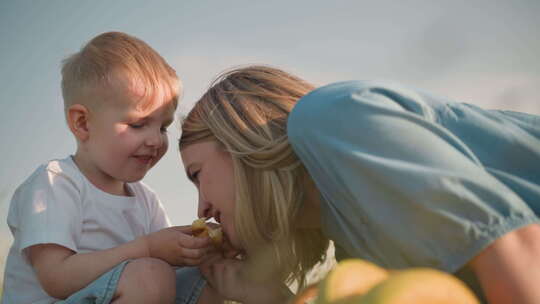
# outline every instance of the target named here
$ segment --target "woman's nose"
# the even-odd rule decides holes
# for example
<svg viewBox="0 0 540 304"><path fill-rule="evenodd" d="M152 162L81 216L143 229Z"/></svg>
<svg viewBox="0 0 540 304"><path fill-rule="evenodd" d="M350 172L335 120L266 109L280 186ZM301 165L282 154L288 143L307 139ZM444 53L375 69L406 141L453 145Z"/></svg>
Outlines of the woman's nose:
<svg viewBox="0 0 540 304"><path fill-rule="evenodd" d="M211 205L203 200L201 199L199 199L198 210L198 216L199 218L206 217L204 218L210 217L211 211Z"/></svg>

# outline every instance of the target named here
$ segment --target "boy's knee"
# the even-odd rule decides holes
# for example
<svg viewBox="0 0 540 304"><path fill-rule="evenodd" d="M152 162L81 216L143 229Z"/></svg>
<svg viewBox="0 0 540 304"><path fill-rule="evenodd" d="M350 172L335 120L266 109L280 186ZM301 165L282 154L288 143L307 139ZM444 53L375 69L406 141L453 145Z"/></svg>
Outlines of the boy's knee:
<svg viewBox="0 0 540 304"><path fill-rule="evenodd" d="M151 258L141 258L132 261L127 264L120 278L116 293L118 297L127 299L132 297L141 300L146 303L173 303L176 291L175 284L175 273L172 267L167 263L159 259Z"/></svg>

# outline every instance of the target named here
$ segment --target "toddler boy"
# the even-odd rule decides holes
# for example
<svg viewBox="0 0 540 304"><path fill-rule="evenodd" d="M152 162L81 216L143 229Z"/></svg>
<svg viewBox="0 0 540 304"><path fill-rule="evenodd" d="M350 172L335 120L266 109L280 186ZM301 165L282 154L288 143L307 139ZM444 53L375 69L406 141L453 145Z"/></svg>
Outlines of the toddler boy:
<svg viewBox="0 0 540 304"><path fill-rule="evenodd" d="M62 90L67 123L77 142L77 152L65 159L53 160L39 167L14 193L8 216L8 224L14 237L14 242L9 252L5 272L3 303L175 303L192 303L216 300L196 269L188 267L175 271L171 266L198 265L210 246L209 238L193 238L190 226L172 227L156 195L140 181L165 153L168 146L166 130L173 120L180 88L180 83L175 72L158 53L144 42L125 33L112 32L99 35L86 44L81 50L65 60L62 69Z"/></svg>

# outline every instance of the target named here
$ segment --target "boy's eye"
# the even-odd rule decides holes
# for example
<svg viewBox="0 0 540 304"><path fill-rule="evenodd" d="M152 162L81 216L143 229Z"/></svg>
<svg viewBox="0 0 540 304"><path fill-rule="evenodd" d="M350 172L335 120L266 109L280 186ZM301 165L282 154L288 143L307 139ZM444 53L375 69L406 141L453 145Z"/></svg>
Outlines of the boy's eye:
<svg viewBox="0 0 540 304"><path fill-rule="evenodd" d="M168 127L161 127L160 131L163 133L167 133L167 131Z"/></svg>

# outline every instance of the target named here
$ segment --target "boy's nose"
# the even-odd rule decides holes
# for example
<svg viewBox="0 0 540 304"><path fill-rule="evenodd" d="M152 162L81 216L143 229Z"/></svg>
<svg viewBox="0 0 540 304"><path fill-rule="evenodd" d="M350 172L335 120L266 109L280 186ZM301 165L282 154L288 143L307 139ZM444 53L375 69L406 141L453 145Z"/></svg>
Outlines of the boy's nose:
<svg viewBox="0 0 540 304"><path fill-rule="evenodd" d="M163 135L160 131L156 132L155 131L150 134L149 134L146 139L146 144L149 146L155 147L159 147L163 145Z"/></svg>

